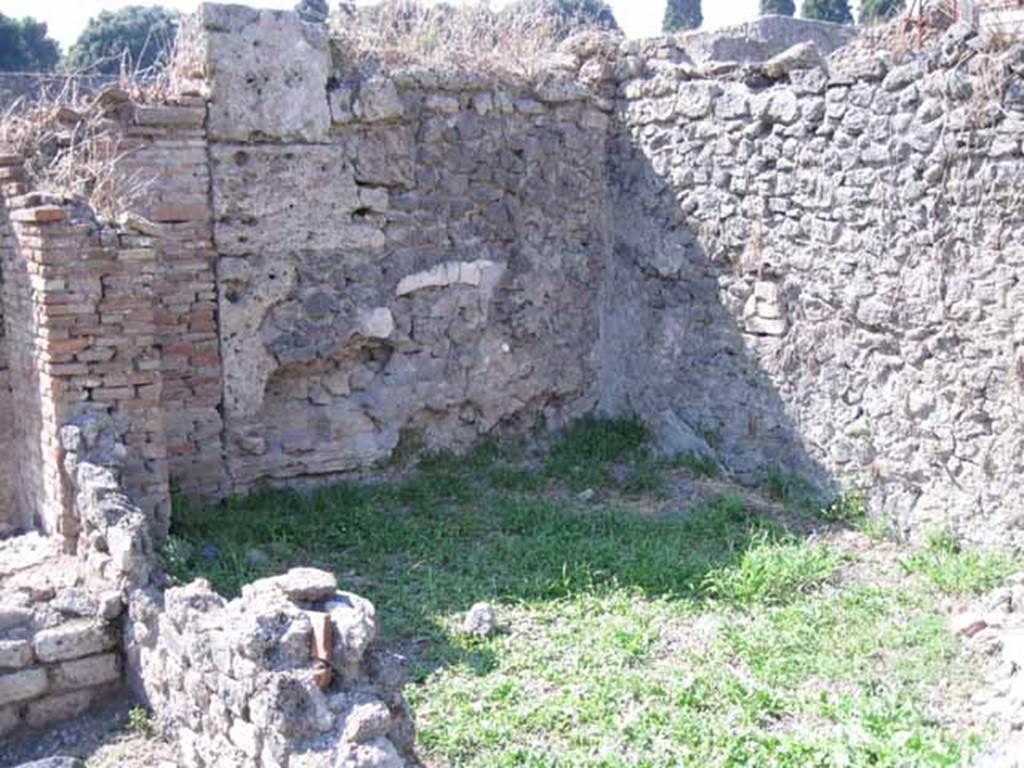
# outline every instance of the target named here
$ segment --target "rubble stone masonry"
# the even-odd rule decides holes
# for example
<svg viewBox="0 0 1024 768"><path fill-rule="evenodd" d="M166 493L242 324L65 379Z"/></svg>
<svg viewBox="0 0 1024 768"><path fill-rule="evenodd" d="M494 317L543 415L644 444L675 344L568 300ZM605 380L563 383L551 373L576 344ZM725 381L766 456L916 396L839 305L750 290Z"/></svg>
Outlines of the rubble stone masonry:
<svg viewBox="0 0 1024 768"><path fill-rule="evenodd" d="M62 467L58 428L88 411L118 419L129 454L124 486L161 529L166 528L166 487L214 498L268 481L292 483L375 466L406 440L431 447L463 447L490 431L558 424L591 410L638 414L653 427L664 450L706 453L751 482L776 467L802 474L822 488L858 487L904 532L932 523L953 524L970 539L1019 539L1024 510L1013 490L1021 471L1019 290L1022 96L1020 48L986 51L968 29L955 26L936 48L898 66L877 55L831 69L812 45L797 45L765 62L695 61L685 38L627 42L600 35L575 38L530 78L502 77L466 69L404 67L389 74L358 70L329 46L325 29L287 13L207 4L185 24L189 56L175 72L175 96L166 103L135 104L114 89L100 96L119 134L120 170L144 191L118 226L24 188L17 157L0 163L4 334L0 343L0 463L0 526L34 525L75 542L77 522ZM772 19L758 33L774 51Z"/></svg>
<svg viewBox="0 0 1024 768"><path fill-rule="evenodd" d="M0 538L0 733L75 713L127 679L146 695L189 764L286 765L292 754L315 753L330 765L406 765L412 725L373 646L374 608L315 571L251 585L229 603L199 583L164 594L149 580L154 548L168 529L171 489L214 499L270 482L293 484L376 466L405 443L458 450L488 432L557 425L594 411L642 417L667 453L687 451L714 458L733 476L753 483L770 471L796 472L823 491L857 488L902 534L949 524L968 540L1024 545L1024 504L1017 490L1024 468L1024 280L1024 47L989 48L966 26L953 26L935 48L899 64L872 53L830 67L813 44L779 49L769 31L789 23L775 18L752 32L763 55L745 55L741 39L623 41L603 34L575 37L530 77L499 76L464 68L403 68L388 74L359 70L329 45L325 29L287 13L208 4L185 23L183 52L167 103L136 103L115 87L98 95L120 159L115 170L141 193L124 216L109 222L81 203L28 189L21 158L0 151ZM323 664L309 657L310 644L338 652ZM735 62L704 60L718 50L737 51ZM291 701L300 715L280 720Z"/></svg>

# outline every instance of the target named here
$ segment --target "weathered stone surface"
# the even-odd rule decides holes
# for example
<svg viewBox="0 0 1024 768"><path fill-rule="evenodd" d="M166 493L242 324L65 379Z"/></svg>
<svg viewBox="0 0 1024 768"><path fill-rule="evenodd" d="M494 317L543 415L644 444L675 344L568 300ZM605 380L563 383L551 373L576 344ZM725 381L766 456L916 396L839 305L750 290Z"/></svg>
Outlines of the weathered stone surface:
<svg viewBox="0 0 1024 768"><path fill-rule="evenodd" d="M333 575L310 569L295 570L245 586L239 599L226 602L215 596L206 583L198 582L166 592L166 613L148 618L159 625L158 631L148 631L141 652L143 682L164 734L177 743L186 764L209 763L228 755L233 764L271 768L278 765L359 766L387 765L396 768L418 765L412 750L412 722L404 702L365 662L364 655L377 633L374 606L354 594L336 592ZM315 648L310 615L326 619L329 613L333 632L319 632L329 649ZM325 653L334 675L315 683L325 666L314 652Z"/></svg>
<svg viewBox="0 0 1024 768"><path fill-rule="evenodd" d="M0 705L9 704L38 697L46 691L48 685L46 670L39 668L33 668L25 670L6 674L0 674Z"/></svg>
<svg viewBox="0 0 1024 768"><path fill-rule="evenodd" d="M84 763L77 758L65 756L56 756L21 764L18 768L84 768Z"/></svg>
<svg viewBox="0 0 1024 768"><path fill-rule="evenodd" d="M270 589L279 591L291 601L310 603L325 599L334 594L337 588L336 576L328 572L313 568L293 568L283 575L262 579L244 587L244 594L255 595Z"/></svg>
<svg viewBox="0 0 1024 768"><path fill-rule="evenodd" d="M0 640L0 669L20 669L26 667L32 660L33 656L31 643L26 639L20 639L18 640Z"/></svg>
<svg viewBox="0 0 1024 768"><path fill-rule="evenodd" d="M209 78L209 132L212 137L229 141L266 138L317 141L325 139L331 123L326 93L330 62L326 34L322 26L303 22L292 12L254 10L243 6L205 3L186 28L185 36L190 36L198 50L192 65Z"/></svg>
<svg viewBox="0 0 1024 768"><path fill-rule="evenodd" d="M51 682L54 691L63 691L114 683L120 679L120 656L116 653L109 653L61 663L51 671Z"/></svg>
<svg viewBox="0 0 1024 768"><path fill-rule="evenodd" d="M93 620L79 619L40 632L35 635L33 643L36 656L43 662L52 662L79 658L108 650L116 645L116 638L107 624Z"/></svg>
<svg viewBox="0 0 1024 768"><path fill-rule="evenodd" d="M490 603L478 603L473 605L467 613L462 626L463 632L481 637L490 635L497 631L498 625L497 612Z"/></svg>
<svg viewBox="0 0 1024 768"><path fill-rule="evenodd" d="M810 69L824 66L824 61L821 52L815 44L810 42L799 43L764 62L760 68L765 75L774 79L778 79L788 75L792 72L803 69Z"/></svg>

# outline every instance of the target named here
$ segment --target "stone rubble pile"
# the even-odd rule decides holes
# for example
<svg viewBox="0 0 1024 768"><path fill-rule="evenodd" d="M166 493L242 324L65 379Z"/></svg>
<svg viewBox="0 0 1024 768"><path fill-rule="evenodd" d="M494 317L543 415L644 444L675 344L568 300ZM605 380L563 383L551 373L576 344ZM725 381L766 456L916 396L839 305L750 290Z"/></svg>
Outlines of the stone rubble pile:
<svg viewBox="0 0 1024 768"><path fill-rule="evenodd" d="M399 662L374 649L378 624L374 607L362 597L339 590L333 574L299 567L277 577L263 579L243 587L241 598L228 601L216 594L204 579L165 592L162 612L155 603L146 610L141 599L132 604L134 641L139 644L142 681L162 732L179 746L181 764L190 768L234 766L309 768L403 768L418 765L413 755L414 728L407 706L397 690Z"/></svg>

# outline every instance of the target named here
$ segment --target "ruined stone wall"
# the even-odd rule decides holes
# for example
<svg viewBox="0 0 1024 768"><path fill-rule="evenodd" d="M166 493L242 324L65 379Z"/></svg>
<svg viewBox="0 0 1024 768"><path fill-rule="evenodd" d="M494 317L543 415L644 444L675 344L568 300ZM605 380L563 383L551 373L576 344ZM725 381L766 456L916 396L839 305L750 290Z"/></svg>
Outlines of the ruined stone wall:
<svg viewBox="0 0 1024 768"><path fill-rule="evenodd" d="M608 118L588 101L586 90L566 79L508 83L470 71L404 71L392 77L365 77L332 60L322 28L299 23L294 15L206 5L198 18L202 52L195 73L210 97L208 127L224 380L225 451L234 489L246 489L261 480L320 475L370 466L389 457L404 434L433 447L461 447L496 427L528 426L544 415L554 424L593 405L596 378L597 294L608 230L603 154Z"/></svg>
<svg viewBox="0 0 1024 768"><path fill-rule="evenodd" d="M612 410L635 410L653 422L668 446L716 455L741 476L755 479L774 466L861 489L903 531L951 524L970 538L989 541L1020 540L1023 510L1017 492L1024 435L1020 419L1024 373L1021 327L1024 210L1022 203L1024 104L1018 51L977 53L969 30L955 26L935 51L890 70L881 59L866 61L862 74L826 73L804 49L762 67L722 69L715 80L669 55L625 62L613 163L616 244L606 303L603 397Z"/></svg>
<svg viewBox="0 0 1024 768"><path fill-rule="evenodd" d="M404 768L419 765L413 753L414 730L409 709L399 693L401 661L376 648L378 624L374 606L360 596L339 590L334 575L313 569L301 568L244 586L240 597L228 602L202 580L166 591L161 608L154 605L147 611L140 600L133 607L135 633L141 638L140 655L144 689L160 730L179 749L179 764L191 768L218 765L263 767L288 766L382 766Z"/></svg>

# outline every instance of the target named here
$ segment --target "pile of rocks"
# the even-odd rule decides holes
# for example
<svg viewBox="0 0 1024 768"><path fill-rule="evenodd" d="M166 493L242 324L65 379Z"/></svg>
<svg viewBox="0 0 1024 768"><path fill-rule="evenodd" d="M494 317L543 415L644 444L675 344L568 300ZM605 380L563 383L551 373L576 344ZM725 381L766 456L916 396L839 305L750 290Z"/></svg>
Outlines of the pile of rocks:
<svg viewBox="0 0 1024 768"><path fill-rule="evenodd" d="M60 553L54 540L31 534L0 543L0 738L24 726L38 727L77 715L121 686L121 667L116 623L123 606L120 592L88 587L85 575L75 558Z"/></svg>
<svg viewBox="0 0 1024 768"><path fill-rule="evenodd" d="M999 730L999 743L976 762L976 768L1021 768L1024 764L1024 572L1012 577L1006 586L1000 587L985 597L955 612L951 624L952 629L963 638L971 652L993 659L991 678L985 687L972 696L972 703L976 705L983 718L994 723Z"/></svg>
<svg viewBox="0 0 1024 768"><path fill-rule="evenodd" d="M397 665L372 648L378 632L374 605L356 595L338 590L334 575L314 569L298 568L278 577L260 580L244 587L240 598L228 601L213 592L205 579L166 592L162 612L152 603L148 612L141 598L132 603L132 634L139 645L143 683L162 733L178 745L181 765L200 768L213 765L308 768L354 768L358 766L401 768L418 764L413 756L414 728L406 704L396 690L400 680Z"/></svg>

